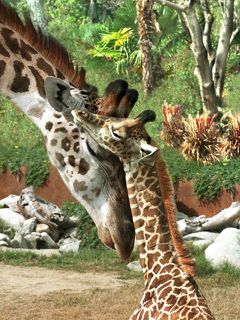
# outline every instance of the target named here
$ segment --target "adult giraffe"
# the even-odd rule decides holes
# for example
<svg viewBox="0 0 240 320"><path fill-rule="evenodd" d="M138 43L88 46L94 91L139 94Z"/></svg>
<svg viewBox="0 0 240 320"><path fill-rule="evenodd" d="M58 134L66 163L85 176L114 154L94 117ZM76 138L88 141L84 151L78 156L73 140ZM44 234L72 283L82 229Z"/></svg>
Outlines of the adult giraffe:
<svg viewBox="0 0 240 320"><path fill-rule="evenodd" d="M127 194L124 174L122 166L117 157L99 147L83 129L79 128L73 123L71 115L66 107L74 105L84 106L95 112L111 115L128 115L137 98L137 91L128 89L128 85L125 81L119 80L114 82L109 85L102 99L96 99L96 94L91 86L86 83L84 70L76 71L65 49L51 37L45 37L40 31L35 29L30 21L23 24L13 9L9 8L0 0L0 94L9 98L29 117L40 130L44 137L46 147L50 161L57 169L68 188L76 199L87 209L98 229L99 236L103 243L110 247L115 248L120 256L125 259L131 254L134 241L134 229ZM43 80L48 76L53 76L47 80L47 90L49 102L55 105L57 110L66 108L64 114L56 112L50 105L47 99Z"/></svg>
<svg viewBox="0 0 240 320"><path fill-rule="evenodd" d="M135 119L124 119L110 118L105 116L95 115L86 110L76 110L72 112L75 119L75 123L85 128L100 145L118 156L123 164L126 176L128 193L135 229L141 264L144 273L145 287L144 293L139 307L132 315L131 320L213 320L214 318L205 300L193 278L195 272L193 261L184 247L179 233L175 229L175 233L178 238L174 240L166 215L171 207L172 195L172 183L165 163L161 157L160 152L143 127L146 122L155 120L155 113L147 110Z"/></svg>

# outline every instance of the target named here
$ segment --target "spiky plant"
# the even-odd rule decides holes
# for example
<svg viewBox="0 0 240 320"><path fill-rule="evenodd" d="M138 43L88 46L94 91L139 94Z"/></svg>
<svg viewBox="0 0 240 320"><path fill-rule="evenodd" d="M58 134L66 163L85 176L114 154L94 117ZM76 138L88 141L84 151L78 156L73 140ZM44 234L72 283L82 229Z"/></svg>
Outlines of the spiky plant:
<svg viewBox="0 0 240 320"><path fill-rule="evenodd" d="M185 127L184 140L182 146L182 152L185 158L193 160L200 162L204 164L209 164L221 160L220 134L217 123L215 121L214 117L210 117L207 113L203 113L205 114L199 115L195 118L189 115L188 119L184 119Z"/></svg>
<svg viewBox="0 0 240 320"><path fill-rule="evenodd" d="M232 115L228 116L228 122L224 136L221 139L221 148L223 156L229 158L236 158L240 157L240 115L236 116Z"/></svg>
<svg viewBox="0 0 240 320"><path fill-rule="evenodd" d="M162 130L160 134L161 139L166 143L171 146L175 148L177 148L181 146L183 142L184 132L185 132L184 123L182 115L180 106L178 105L173 106L165 102L162 109L162 113L163 117L162 122Z"/></svg>

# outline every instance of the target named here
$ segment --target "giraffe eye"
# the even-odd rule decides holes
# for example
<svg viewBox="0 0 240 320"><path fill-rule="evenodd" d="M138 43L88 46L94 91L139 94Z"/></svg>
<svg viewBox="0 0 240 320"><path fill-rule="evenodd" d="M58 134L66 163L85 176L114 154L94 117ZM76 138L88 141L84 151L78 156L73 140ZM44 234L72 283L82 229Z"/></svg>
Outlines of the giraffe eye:
<svg viewBox="0 0 240 320"><path fill-rule="evenodd" d="M117 132L117 130L114 131L113 127L110 127L110 131L113 139L117 140L118 141L122 141L123 139L123 138L120 134L119 136L119 132Z"/></svg>

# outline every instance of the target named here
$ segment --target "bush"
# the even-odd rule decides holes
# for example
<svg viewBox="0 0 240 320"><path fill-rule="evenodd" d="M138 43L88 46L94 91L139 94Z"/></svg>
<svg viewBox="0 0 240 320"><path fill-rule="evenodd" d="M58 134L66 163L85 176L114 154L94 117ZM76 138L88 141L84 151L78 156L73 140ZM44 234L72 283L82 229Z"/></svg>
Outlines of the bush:
<svg viewBox="0 0 240 320"><path fill-rule="evenodd" d="M79 223L77 229L77 235L81 242L80 246L86 248L98 248L102 246L98 236L97 229L94 223L89 215L82 205L69 202L65 202L62 208L61 208L63 212L66 216L74 216L78 217L79 221Z"/></svg>

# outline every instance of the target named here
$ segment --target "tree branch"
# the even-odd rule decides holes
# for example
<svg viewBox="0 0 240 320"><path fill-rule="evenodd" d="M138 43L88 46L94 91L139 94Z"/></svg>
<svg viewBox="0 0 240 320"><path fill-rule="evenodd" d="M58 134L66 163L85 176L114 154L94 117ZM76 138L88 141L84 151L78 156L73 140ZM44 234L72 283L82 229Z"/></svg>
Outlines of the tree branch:
<svg viewBox="0 0 240 320"><path fill-rule="evenodd" d="M223 89L225 73L226 64L229 51L231 37L232 37L233 28L234 10L234 0L225 0L223 9L224 11L223 20L220 32L220 34L216 54L216 58L215 63L213 69L213 74L214 84L218 98L221 100Z"/></svg>
<svg viewBox="0 0 240 320"><path fill-rule="evenodd" d="M167 6L181 12L185 11L187 8L187 6L183 6L174 2L167 0L155 0L155 2L159 3L165 6Z"/></svg>
<svg viewBox="0 0 240 320"><path fill-rule="evenodd" d="M203 42L208 54L209 65L211 66L215 58L215 53L212 46L211 39L212 26L214 21L214 19L207 0L200 0L200 3L204 17L205 23L203 33Z"/></svg>

